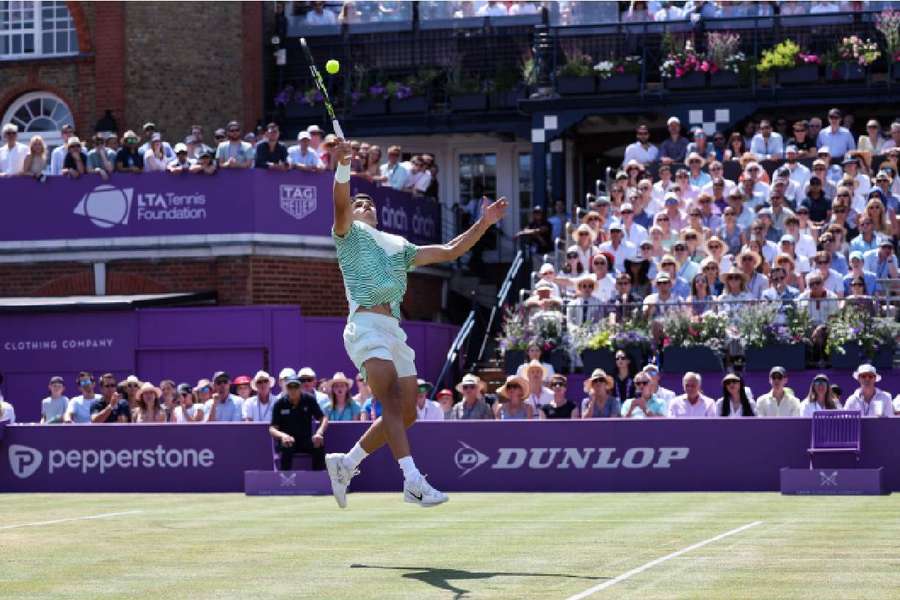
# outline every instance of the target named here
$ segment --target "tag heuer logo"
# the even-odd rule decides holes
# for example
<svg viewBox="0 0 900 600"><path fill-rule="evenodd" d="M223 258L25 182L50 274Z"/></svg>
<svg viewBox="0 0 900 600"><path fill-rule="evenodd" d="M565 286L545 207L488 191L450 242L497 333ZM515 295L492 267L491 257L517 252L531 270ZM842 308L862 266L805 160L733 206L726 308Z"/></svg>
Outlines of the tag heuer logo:
<svg viewBox="0 0 900 600"><path fill-rule="evenodd" d="M283 184L279 186L280 204L281 209L296 219L300 220L313 213L316 209L317 195L317 191L315 186Z"/></svg>

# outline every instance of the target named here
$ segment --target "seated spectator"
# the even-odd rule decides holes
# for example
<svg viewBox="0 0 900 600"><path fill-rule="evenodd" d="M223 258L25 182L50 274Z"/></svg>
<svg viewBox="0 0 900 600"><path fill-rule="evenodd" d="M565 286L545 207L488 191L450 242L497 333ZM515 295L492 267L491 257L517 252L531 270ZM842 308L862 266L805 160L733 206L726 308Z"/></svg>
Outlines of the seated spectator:
<svg viewBox="0 0 900 600"><path fill-rule="evenodd" d="M297 374L299 380L303 388L303 391L313 394L320 406L324 408L330 401L328 395L318 389L317 388L317 376L315 371L309 367L303 367Z"/></svg>
<svg viewBox="0 0 900 600"><path fill-rule="evenodd" d="M862 293L869 296L875 295L877 290L877 276L873 273L864 269L864 258L863 251L855 250L849 254L849 260L851 269L849 273L843 277L843 291L845 296L855 293L858 294ZM851 284L860 279L863 281L864 285L862 292L851 289Z"/></svg>
<svg viewBox="0 0 900 600"><path fill-rule="evenodd" d="M671 310L679 307L681 301L679 297L672 293L672 279L667 272L659 272L655 281L657 292L649 295L643 301L645 319L655 319L659 318Z"/></svg>
<svg viewBox="0 0 900 600"><path fill-rule="evenodd" d="M650 377L651 386L653 394L663 402L665 403L667 412L668 410L668 405L671 400L675 398L676 394L671 390L661 385L660 380L660 374L659 367L654 363L649 363L643 367L642 372L646 374Z"/></svg>
<svg viewBox="0 0 900 600"><path fill-rule="evenodd" d="M524 399L529 395L529 386L528 381L521 377L511 374L497 391L499 401L495 403L494 408L495 418L499 420L531 420L534 415L533 406Z"/></svg>
<svg viewBox="0 0 900 600"><path fill-rule="evenodd" d="M757 415L761 417L793 417L801 415L800 403L790 388L786 387L788 380L785 368L776 365L770 371L769 379L771 386L770 392L759 397L756 402Z"/></svg>
<svg viewBox="0 0 900 600"><path fill-rule="evenodd" d="M539 413L540 420L571 419L575 419L579 418L579 410L576 404L570 401L566 398L567 384L567 380L565 376L561 374L556 374L551 378L550 387L553 393L553 398L551 402L542 406Z"/></svg>
<svg viewBox="0 0 900 600"><path fill-rule="evenodd" d="M250 398L252 393L251 380L249 376L245 375L240 375L234 379L231 385L234 394L240 398L242 404Z"/></svg>
<svg viewBox="0 0 900 600"><path fill-rule="evenodd" d="M555 370L551 364L547 362L542 362L542 348L536 343L532 342L527 346L526 353L526 361L516 369L516 375L522 377L526 377L526 370L533 362L539 362L546 374L547 380L555 374Z"/></svg>
<svg viewBox="0 0 900 600"><path fill-rule="evenodd" d="M363 402L360 420L365 421L374 421L382 415L382 403L373 396Z"/></svg>
<svg viewBox="0 0 900 600"><path fill-rule="evenodd" d="M809 273L805 279L808 287L814 275L818 275L822 279L825 289L830 293L839 297L844 296L843 276L836 270L831 268L832 262L832 256L827 250L822 250L815 255L814 261L816 270ZM829 240L826 244L830 243L833 238L829 236L823 236Z"/></svg>
<svg viewBox="0 0 900 600"><path fill-rule="evenodd" d="M242 420L242 402L240 397L230 394L230 377L226 372L220 371L215 373L212 379L213 384L212 397L205 403L205 421L210 422L238 422Z"/></svg>
<svg viewBox="0 0 900 600"><path fill-rule="evenodd" d="M723 388L722 395L716 402L716 414L721 417L729 418L750 417L756 416L756 410L754 401L749 398L742 378L738 375L731 373L723 377Z"/></svg>
<svg viewBox="0 0 900 600"><path fill-rule="evenodd" d="M323 169L324 167L316 152L310 148L310 132L301 130L298 134L298 145L291 147L288 151L288 161L291 167L299 170L316 172Z"/></svg>
<svg viewBox="0 0 900 600"><path fill-rule="evenodd" d="M330 401L323 407L323 411L328 417L330 422L337 421L355 421L360 420L360 415L363 408L350 397L350 391L353 381L346 376L343 372L336 372L331 379L326 382L325 389Z"/></svg>
<svg viewBox="0 0 900 600"><path fill-rule="evenodd" d="M440 407L443 413L443 420L450 420L454 418L453 414L454 398L452 390L445 388L436 393L435 400Z"/></svg>
<svg viewBox="0 0 900 600"><path fill-rule="evenodd" d="M553 392L544 385L551 377L539 361L535 360L526 365L525 373L528 383L529 394L525 394L525 403L532 405L534 418L537 418L539 412L543 406L552 402Z"/></svg>
<svg viewBox="0 0 900 600"><path fill-rule="evenodd" d="M686 372L682 379L684 394L677 396L670 401L668 407L668 416L675 418L691 418L716 417L716 405L713 399L704 395L702 391L702 377L696 372Z"/></svg>
<svg viewBox="0 0 900 600"><path fill-rule="evenodd" d="M167 158L163 148L163 143L160 134L154 133L150 139L149 146L143 153L144 167L144 172L161 172L166 170L168 162L172 159ZM173 159L177 157L173 155Z"/></svg>
<svg viewBox="0 0 900 600"><path fill-rule="evenodd" d="M81 394L70 399L63 417L63 423L91 423L91 408L94 402L101 399L100 395L95 393L94 388L94 379L92 373L85 371L78 373L77 382Z"/></svg>
<svg viewBox="0 0 900 600"><path fill-rule="evenodd" d="M779 133L774 132L770 121L765 119L760 121L759 132L755 134L751 142L750 148L750 152L755 155L756 160L781 160L784 153L783 138Z"/></svg>
<svg viewBox="0 0 900 600"><path fill-rule="evenodd" d="M139 423L157 423L166 421L166 416L160 402L161 390L149 382L144 382L139 390L137 407L132 410L132 422Z"/></svg>
<svg viewBox="0 0 900 600"><path fill-rule="evenodd" d="M0 149L0 177L4 177L17 176L23 173L25 159L30 152L28 146L17 141L18 137L18 127L12 123L6 123L1 130L4 138L4 142Z"/></svg>
<svg viewBox="0 0 900 600"><path fill-rule="evenodd" d="M16 421L15 412L13 405L5 401L1 392L0 394L0 423L4 422L10 424L15 424ZM3 377L0 373L0 384L3 384Z"/></svg>
<svg viewBox="0 0 900 600"><path fill-rule="evenodd" d="M658 149L650 141L650 135L649 130L646 124L640 124L636 130L636 135L637 141L627 146L625 150L623 164L627 164L629 161L634 160L643 165L656 161L659 153Z"/></svg>
<svg viewBox="0 0 900 600"><path fill-rule="evenodd" d="M195 165L195 161L189 157L188 148L184 143L177 143L174 149L176 158L168 162L166 169L170 174L185 174L191 172L192 167Z"/></svg>
<svg viewBox="0 0 900 600"><path fill-rule="evenodd" d="M212 175L216 173L217 168L217 164L214 159L214 155L209 151L204 150L200 154L196 163L191 166L189 170L193 174L197 174Z"/></svg>
<svg viewBox="0 0 900 600"><path fill-rule="evenodd" d="M411 161L411 169L403 189L411 193L415 196L424 196L426 191L431 183L431 174L426 168L423 160L421 156L415 156Z"/></svg>
<svg viewBox="0 0 900 600"><path fill-rule="evenodd" d="M326 25L336 25L338 22L337 15L333 12L325 7L325 1L313 1L311 4L311 9L306 14L305 20L306 24L311 26Z"/></svg>
<svg viewBox="0 0 900 600"><path fill-rule="evenodd" d="M48 165L46 146L43 139L40 135L36 135L31 138L28 147L29 151L24 160L21 174L28 176L40 181L43 181L45 177L44 172Z"/></svg>
<svg viewBox="0 0 900 600"><path fill-rule="evenodd" d="M66 390L63 378L59 376L54 376L50 378L48 388L51 394L41 402L41 424L51 424L62 423L68 405L69 399L62 393Z"/></svg>
<svg viewBox="0 0 900 600"><path fill-rule="evenodd" d="M122 137L122 146L116 156L116 172L141 173L144 169L144 155L138 151L138 147L139 137L132 131L130 130L125 132Z"/></svg>
<svg viewBox="0 0 900 600"><path fill-rule="evenodd" d="M687 299L692 314L699 316L708 311L712 310L716 307L713 302L716 296L715 291L710 289L709 281L705 275L701 273L695 276L691 283L691 292Z"/></svg>
<svg viewBox="0 0 900 600"><path fill-rule="evenodd" d="M202 401L195 403L195 398L194 393L190 385L186 383L178 384L177 391L179 402L175 407L172 414L172 421L176 423L187 423L203 421L204 417Z"/></svg>
<svg viewBox="0 0 900 600"><path fill-rule="evenodd" d="M614 388L613 378L608 375L601 369L596 368L584 383L584 390L587 395L581 402L581 418L589 419L598 418L617 418L621 416L621 403L617 397L610 395Z"/></svg>
<svg viewBox="0 0 900 600"><path fill-rule="evenodd" d="M312 458L312 469L320 471L325 469L324 435L329 421L313 395L303 391L298 377L294 376L285 381L286 391L275 403L269 432L276 441L280 458L279 465L280 470L291 470L294 454L298 453L309 454ZM313 433L313 418L320 422L317 430Z"/></svg>
<svg viewBox="0 0 900 600"><path fill-rule="evenodd" d="M595 297L596 282L593 275L583 275L576 280L577 295L566 307L568 324L570 328L586 326L599 321L603 313L603 306L599 299Z"/></svg>
<svg viewBox="0 0 900 600"><path fill-rule="evenodd" d="M546 282L550 285L550 296L561 297L560 287L557 282L559 279L565 285L570 285L570 281L569 278L557 277L556 270L552 263L545 263L541 265L539 272L539 279L537 283Z"/></svg>
<svg viewBox="0 0 900 600"><path fill-rule="evenodd" d="M822 374L817 374L811 383L807 397L800 404L800 412L803 417L810 417L816 412L823 410L835 410L841 408L835 401L831 389L830 381L826 375Z"/></svg>
<svg viewBox="0 0 900 600"><path fill-rule="evenodd" d="M255 394L246 399L242 404L242 419L245 421L260 422L271 422L272 410L275 400L272 390L274 386L275 382L274 378L265 371L261 370L254 375L253 380L250 380L249 387Z"/></svg>
<svg viewBox="0 0 900 600"><path fill-rule="evenodd" d="M451 412L453 420L479 420L494 419L493 409L486 403L483 396L487 389L486 384L478 377L472 374L465 374L455 389L462 395L462 400L453 406Z"/></svg>
<svg viewBox="0 0 900 600"><path fill-rule="evenodd" d="M252 168L254 161L254 156L253 147L247 142L241 140L241 129L240 124L236 121L230 121L226 128L227 140L220 143L216 151L216 158L219 167L226 168Z"/></svg>
<svg viewBox="0 0 900 600"><path fill-rule="evenodd" d="M859 383L859 388L850 395L844 404L844 410L858 411L865 417L894 417L894 412L890 395L886 392L877 388L874 384L881 380L881 376L877 372L876 368L870 364L861 364L853 374L853 378Z"/></svg>
<svg viewBox="0 0 900 600"><path fill-rule="evenodd" d="M779 301L783 303L789 303L799 295L799 290L792 286L788 285L788 275L785 267L779 265L772 268L769 279L770 287L765 290L760 298L771 301Z"/></svg>
<svg viewBox="0 0 900 600"><path fill-rule="evenodd" d="M878 280L894 279L898 279L898 261L894 249L893 241L885 237L880 243L877 250L870 250L864 254L864 270L874 273ZM883 286L879 282L879 291L883 291Z"/></svg>
<svg viewBox="0 0 900 600"><path fill-rule="evenodd" d="M372 397L372 392L364 378L363 378L361 373L358 373L355 379L358 392L352 396L352 400L362 407L364 403Z"/></svg>
<svg viewBox="0 0 900 600"><path fill-rule="evenodd" d="M101 394L101 398L93 403L91 407L91 423L122 423L131 421L131 410L127 400L119 396L117 389L117 383L115 377L110 373L106 373L100 377Z"/></svg>
<svg viewBox="0 0 900 600"><path fill-rule="evenodd" d="M840 110L836 108L832 108L828 113L829 127L821 130L818 135L816 145L819 149L826 148L830 151L831 156L839 159L843 159L847 153L856 149L856 144L850 131L846 128L841 126L842 114Z"/></svg>
<svg viewBox="0 0 900 600"><path fill-rule="evenodd" d="M639 372L634 379L634 383L636 391L634 397L630 398L623 403L621 409L621 415L625 418L635 418L666 417L666 404L653 393L653 387L650 376L643 372Z"/></svg>
<svg viewBox="0 0 900 600"><path fill-rule="evenodd" d="M266 127L266 133L264 139L256 144L255 157L255 167L258 169L270 169L280 171L285 171L291 168L289 162L287 149L284 144L279 141L280 131L278 125L274 123L269 123Z"/></svg>
<svg viewBox="0 0 900 600"><path fill-rule="evenodd" d="M432 392L433 386L423 379L417 379L417 396L416 401L417 421L442 421L444 418L444 412L440 405L436 402L428 398L428 394Z"/></svg>
<svg viewBox="0 0 900 600"><path fill-rule="evenodd" d="M620 273L616 278L616 288L615 293L609 302L612 306L609 316L609 320L612 324L624 322L631 319L641 306L642 300L631 293L631 278L629 274L625 273Z"/></svg>
<svg viewBox="0 0 900 600"><path fill-rule="evenodd" d="M638 256L637 246L631 242L624 239L624 230L621 224L617 223L612 223L609 229L610 240L599 245L600 252L609 252L614 258L614 264L616 271L623 271L625 267L625 258L634 259Z"/></svg>

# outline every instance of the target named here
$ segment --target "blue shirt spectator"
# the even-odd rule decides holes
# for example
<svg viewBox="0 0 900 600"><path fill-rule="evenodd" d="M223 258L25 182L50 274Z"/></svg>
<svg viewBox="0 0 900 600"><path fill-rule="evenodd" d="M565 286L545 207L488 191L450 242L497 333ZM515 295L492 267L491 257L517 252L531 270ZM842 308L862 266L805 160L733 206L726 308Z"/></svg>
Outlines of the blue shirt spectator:
<svg viewBox="0 0 900 600"><path fill-rule="evenodd" d="M365 413L367 420L373 420L373 409L374 411L374 418L379 418L382 414L382 406L381 402L374 398L367 399L363 406L362 412Z"/></svg>
<svg viewBox="0 0 900 600"><path fill-rule="evenodd" d="M856 149L856 144L853 136L847 128L840 126L841 113L833 108L829 113L829 118L831 126L820 131L817 138L817 148L827 147L832 157L839 159L843 159L846 153Z"/></svg>
<svg viewBox="0 0 900 600"><path fill-rule="evenodd" d="M760 126L761 132L755 134L751 141L750 152L756 155L760 160L767 159L772 159L779 160L783 157L784 149L782 136L779 133L771 131L771 125L769 125L768 136L764 135L767 130L763 127L767 122L763 121Z"/></svg>
<svg viewBox="0 0 900 600"><path fill-rule="evenodd" d="M242 422L242 399L230 393L225 400L217 403L215 409L216 412L214 421L219 422ZM206 416L206 420L210 420L212 405L215 400L210 398L205 404L204 412Z"/></svg>
<svg viewBox="0 0 900 600"><path fill-rule="evenodd" d="M865 285L865 291L867 295L875 295L877 288L877 279L874 273L864 270L861 276L863 278ZM845 296L851 293L850 285L852 281L858 277L852 273L849 273L843 277L844 292Z"/></svg>

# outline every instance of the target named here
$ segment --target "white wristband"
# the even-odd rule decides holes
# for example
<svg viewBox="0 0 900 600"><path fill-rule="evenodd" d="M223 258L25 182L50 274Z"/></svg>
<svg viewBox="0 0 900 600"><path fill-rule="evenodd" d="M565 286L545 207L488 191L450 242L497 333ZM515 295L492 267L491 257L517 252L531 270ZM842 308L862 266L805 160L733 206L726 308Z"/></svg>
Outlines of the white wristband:
<svg viewBox="0 0 900 600"><path fill-rule="evenodd" d="M349 182L350 179L351 169L349 164L345 164L339 163L336 169L335 174L335 181L342 184Z"/></svg>

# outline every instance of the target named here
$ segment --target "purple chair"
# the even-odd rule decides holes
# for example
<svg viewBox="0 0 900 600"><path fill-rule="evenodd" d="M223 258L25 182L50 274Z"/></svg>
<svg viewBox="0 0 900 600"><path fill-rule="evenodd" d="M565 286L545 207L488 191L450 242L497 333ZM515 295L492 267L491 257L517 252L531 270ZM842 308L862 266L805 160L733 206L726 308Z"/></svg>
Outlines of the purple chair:
<svg viewBox="0 0 900 600"><path fill-rule="evenodd" d="M810 456L810 469L813 469L813 457L818 454L839 453L854 453L858 462L861 450L861 413L858 411L830 410L813 413L812 422L811 447L807 449Z"/></svg>

